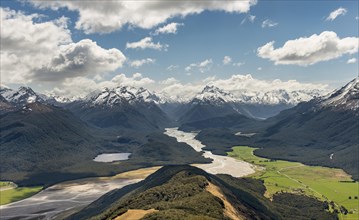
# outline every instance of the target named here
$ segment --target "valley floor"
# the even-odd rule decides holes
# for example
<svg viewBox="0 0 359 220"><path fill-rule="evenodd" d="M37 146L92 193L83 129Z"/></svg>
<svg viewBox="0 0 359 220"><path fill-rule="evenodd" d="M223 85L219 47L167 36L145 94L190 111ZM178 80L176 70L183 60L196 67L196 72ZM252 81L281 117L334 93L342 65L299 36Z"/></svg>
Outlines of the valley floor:
<svg viewBox="0 0 359 220"><path fill-rule="evenodd" d="M195 164L193 165L204 170L209 173L214 174L228 174L234 177L241 177L249 175L255 172L253 165L249 163L239 159L235 159L227 156L216 155L209 151L203 151L203 155L205 158L209 158L213 160L210 164ZM201 152L205 146L199 141L195 138L198 133L192 132L186 132L178 130L178 128L167 128L165 134L172 137L176 138L178 142L183 142L191 146L195 151Z"/></svg>
<svg viewBox="0 0 359 220"><path fill-rule="evenodd" d="M60 213L85 206L94 201L107 192L139 181L145 178L150 174L151 174L161 167L154 167L152 168L146 168L122 173L112 177L89 178L65 182L52 186L44 190L29 198L16 202L0 206L1 219L49 219L54 217Z"/></svg>
<svg viewBox="0 0 359 220"><path fill-rule="evenodd" d="M233 151L228 153L229 156L249 162L256 166L256 172L250 176L263 180L267 190L264 196L271 198L276 192L286 192L302 194L315 197L323 201L327 201L330 205L332 210L338 210L342 209L342 213L338 214L340 219L350 220L359 219L359 202L358 198L359 190L359 183L352 180L351 177L342 170L338 169L315 166L309 166L296 162L292 162L280 160L273 160L265 158L257 157L253 153L256 148L252 148L245 146L233 147ZM343 213L344 211L343 206L348 212L345 216Z"/></svg>

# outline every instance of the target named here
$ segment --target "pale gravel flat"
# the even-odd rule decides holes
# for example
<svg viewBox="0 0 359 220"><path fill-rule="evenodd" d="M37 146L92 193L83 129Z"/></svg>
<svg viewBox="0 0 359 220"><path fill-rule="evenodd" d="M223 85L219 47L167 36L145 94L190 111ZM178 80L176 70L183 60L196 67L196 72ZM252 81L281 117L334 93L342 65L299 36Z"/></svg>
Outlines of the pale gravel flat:
<svg viewBox="0 0 359 220"><path fill-rule="evenodd" d="M204 151L203 155L205 158L209 158L213 159L212 163L208 164L193 164L196 166L204 170L209 173L214 174L227 174L231 175L235 177L241 177L249 175L254 173L255 169L252 164L230 157L226 156L216 155L209 151ZM176 138L178 142L182 142L186 143L192 147L192 148L200 153L205 146L199 141L194 137L198 134L194 132L184 132L177 129L179 128L167 128L165 132L166 135Z"/></svg>

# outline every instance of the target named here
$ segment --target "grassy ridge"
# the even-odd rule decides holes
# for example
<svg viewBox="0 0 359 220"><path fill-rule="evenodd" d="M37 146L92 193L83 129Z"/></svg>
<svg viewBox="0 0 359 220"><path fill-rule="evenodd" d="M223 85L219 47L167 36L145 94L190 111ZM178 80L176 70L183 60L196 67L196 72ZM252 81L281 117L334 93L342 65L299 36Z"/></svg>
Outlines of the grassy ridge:
<svg viewBox="0 0 359 220"><path fill-rule="evenodd" d="M359 203L358 196L359 182L353 182L350 176L340 169L336 169L316 166L308 166L297 162L293 162L278 160L272 160L255 156L253 153L256 148L252 148L245 146L233 147L233 151L228 153L228 155L251 163L257 165L256 172L253 177L263 180L267 190L265 194L267 197L271 197L278 192L287 192L303 194L310 196L314 196L321 200L330 202L333 201L335 209L339 210L341 206L345 207L350 212L346 215L338 215L342 219L359 219L358 212Z"/></svg>

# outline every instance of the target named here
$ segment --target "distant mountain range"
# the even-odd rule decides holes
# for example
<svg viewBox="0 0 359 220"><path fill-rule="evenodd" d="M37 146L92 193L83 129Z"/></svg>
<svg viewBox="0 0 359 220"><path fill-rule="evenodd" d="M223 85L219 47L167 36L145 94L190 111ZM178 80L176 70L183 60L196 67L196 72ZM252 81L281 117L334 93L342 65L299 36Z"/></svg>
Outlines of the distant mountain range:
<svg viewBox="0 0 359 220"><path fill-rule="evenodd" d="M354 179L359 179L358 160L359 138L359 76L341 88L327 95L315 98L307 102L300 103L295 107L282 111L277 115L266 120L256 120L241 116L235 115L230 115L182 124L181 129L186 130L203 130L198 137L211 149L217 153L225 154L234 144L241 144L262 147L254 152L258 155L264 157L302 162L313 165L322 165L332 167L340 167L352 175ZM246 133L254 133L252 137L234 136L239 131ZM220 146L220 143L227 143L227 147Z"/></svg>
<svg viewBox="0 0 359 220"><path fill-rule="evenodd" d="M173 140L163 137L163 128L178 126L185 130L202 130L201 140L207 145L207 149L219 154L224 154L235 144L246 144L261 147L255 154L271 158L301 161L305 163L342 168L358 179L357 163L359 120L359 80L358 77L342 88L322 97L316 97L307 102L303 102L293 107L284 101L280 104L264 104L260 102L251 103L254 97L245 103L230 93L214 86L207 86L189 101L164 102L159 95L144 88L120 87L93 92L84 98L73 101L38 94L28 87L21 87L17 90L2 88L0 92L1 150L7 165L6 172L9 178L21 179L16 172L22 172L22 176L30 169L38 166L37 172L41 172L47 166L43 159L60 156L66 153L72 155L80 153L83 157L74 157L71 163L67 160L57 162L66 166L74 166L73 161L87 160L100 151L115 149L120 146L121 151L129 151L138 157L136 161L145 166L143 160L147 154L156 151L150 164L157 164L183 158L192 158L187 161L205 160L189 150L185 153L185 157L177 158L178 148L171 145ZM278 91L273 99L267 99L275 103L284 97L288 100L293 100L293 93ZM234 135L237 131L257 133L251 137L239 137ZM96 143L100 143L106 148L98 148ZM17 161L22 161L20 165L13 166ZM53 146L50 155L48 151L49 146ZM265 120L259 119L270 116L274 116ZM30 155L43 155L34 158ZM209 132L209 128L218 129ZM295 97L306 97L300 95Z"/></svg>
<svg viewBox="0 0 359 220"><path fill-rule="evenodd" d="M82 103L82 107L91 107L95 108L108 107L112 108L122 106L129 104L135 106L141 103L151 107L157 114L168 117L181 122L189 122L209 118L216 116L236 113L255 118L267 118L275 115L285 109L292 107L300 102L309 100L321 93L315 90L309 91L296 91L274 90L267 92L250 92L244 90L240 92L241 96L236 96L229 92L211 85L207 85L197 94L193 98L189 99L181 97L170 97L165 94L152 92L144 88L125 87L109 88L105 88L100 91L93 91L84 98L72 99L56 96L49 96L36 93L29 87L21 87L17 90L2 88L0 93L8 102L18 106L34 101L51 104L59 106L73 105L75 103ZM147 111L141 111L142 115ZM155 117L156 121L160 118ZM156 106L161 109L156 109Z"/></svg>
<svg viewBox="0 0 359 220"><path fill-rule="evenodd" d="M304 103L301 103L291 109L285 110L273 118L267 120L272 123L264 132L257 137L257 143L264 148L256 152L260 155L270 157L283 158L292 160L301 161L311 164L319 164L332 167L340 167L352 174L354 179L359 179L359 163L358 159L359 141L359 77L357 77L342 88L333 92L326 96L320 97Z"/></svg>

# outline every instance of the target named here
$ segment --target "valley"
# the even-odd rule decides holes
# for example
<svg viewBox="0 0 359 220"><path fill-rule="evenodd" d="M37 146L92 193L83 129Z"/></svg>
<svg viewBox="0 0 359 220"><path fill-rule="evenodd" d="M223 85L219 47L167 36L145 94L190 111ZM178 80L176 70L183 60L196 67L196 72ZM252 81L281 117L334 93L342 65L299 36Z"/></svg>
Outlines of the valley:
<svg viewBox="0 0 359 220"><path fill-rule="evenodd" d="M358 196L359 183L352 180L351 176L339 169L316 166L309 166L296 162L292 162L281 160L275 160L256 156L252 153L257 149L245 146L235 146L232 151L227 153L229 156L249 162L256 166L256 172L250 176L263 181L266 188L265 197L272 198L277 192L285 192L305 195L315 197L320 200L328 202L331 206L332 212L335 208L338 211L340 219L357 219L359 214L359 203ZM341 209L345 214L339 211ZM340 207L346 207L344 209Z"/></svg>
<svg viewBox="0 0 359 220"><path fill-rule="evenodd" d="M108 197L107 192L123 192L119 189L125 187L125 192L142 184L141 180L156 171L148 167L191 165L201 169L209 175L229 175L236 178L250 177L263 182L263 202L267 204L266 198L278 201L290 199L294 203L302 199L315 204L322 208L331 210L330 216L337 214L343 220L358 219L358 184L351 179L357 180L358 176L356 151L358 140L356 134L357 100L355 95L358 91L359 77L340 89L327 96L301 103L287 110L262 105L255 108L248 108L248 104L240 103L232 94L213 86L207 86L188 102L172 104L162 102L161 98L143 88L120 87L98 91L88 95L85 99L63 104L52 102L28 88L21 87L18 91L1 90L8 100L2 98L3 108L0 116L1 122L1 158L5 165L2 169L2 178L16 183L20 187L2 191L1 212L5 219L18 218L64 218L87 208L92 203ZM270 112L275 109L284 111L271 113L276 115L265 120L259 118L251 113ZM142 173L141 169L150 169L143 175L128 175L126 171ZM254 149L246 147L232 147L240 145L258 146L254 155ZM270 204L278 207L269 210L277 210L282 204ZM315 210L316 215L322 215L322 210ZM280 215L287 212L279 209ZM156 212L147 215L161 215ZM52 146L52 150L48 152L48 146ZM342 169L327 168L325 167L338 167Z"/></svg>
<svg viewBox="0 0 359 220"><path fill-rule="evenodd" d="M203 152L203 157L212 159L212 162L208 164L195 164L195 166L204 170L209 173L214 174L228 174L235 177L239 177L246 176L250 174L255 173L253 167L250 163L240 160L225 156L217 155L214 154L210 151L205 151L201 150L206 146L199 141L195 138L198 133L192 132L184 132L177 129L179 128L167 128L165 134L172 137L176 138L178 142L184 142L192 147L198 152Z"/></svg>
<svg viewBox="0 0 359 220"><path fill-rule="evenodd" d="M145 178L150 174L156 171L160 167L153 167L126 172L110 177L88 178L64 182L51 186L32 196L23 200L9 204L0 206L1 219L50 219L62 213L77 209L86 206L97 199L104 194L114 189L120 188L124 186L138 182Z"/></svg>
<svg viewBox="0 0 359 220"><path fill-rule="evenodd" d="M306 1L222 0L49 0L1 0L0 16L0 220L359 220L359 25L359 1L312 0Z"/></svg>

